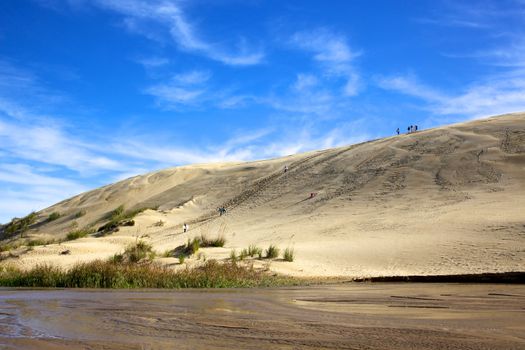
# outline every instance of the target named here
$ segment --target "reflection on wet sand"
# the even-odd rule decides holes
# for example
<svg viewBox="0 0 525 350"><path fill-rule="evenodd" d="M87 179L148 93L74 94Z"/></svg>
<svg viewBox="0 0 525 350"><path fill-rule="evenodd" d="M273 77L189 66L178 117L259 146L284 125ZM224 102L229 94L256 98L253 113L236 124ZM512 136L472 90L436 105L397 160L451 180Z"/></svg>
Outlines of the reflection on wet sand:
<svg viewBox="0 0 525 350"><path fill-rule="evenodd" d="M13 349L65 349L78 348L101 349L223 349L233 348L252 349L276 348L281 349L478 349L525 349L525 287L519 285L399 284L375 283L278 289L113 291L109 290L26 290L0 289L0 348Z"/></svg>

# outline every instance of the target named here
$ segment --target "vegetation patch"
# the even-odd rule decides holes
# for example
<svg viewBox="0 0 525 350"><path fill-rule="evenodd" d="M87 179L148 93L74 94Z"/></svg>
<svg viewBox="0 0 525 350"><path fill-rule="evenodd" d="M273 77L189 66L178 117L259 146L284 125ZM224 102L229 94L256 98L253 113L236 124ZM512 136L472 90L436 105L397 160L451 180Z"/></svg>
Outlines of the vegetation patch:
<svg viewBox="0 0 525 350"><path fill-rule="evenodd" d="M61 216L62 215L58 212L53 212L48 216L47 221L48 222L54 221L60 218Z"/></svg>
<svg viewBox="0 0 525 350"><path fill-rule="evenodd" d="M94 233L94 229L90 227L85 227L85 228L74 230L68 233L66 237L66 241L69 241L74 240L88 236L90 234Z"/></svg>
<svg viewBox="0 0 525 350"><path fill-rule="evenodd" d="M74 214L74 218L79 218L85 216L87 212L85 211L87 210L80 210Z"/></svg>
<svg viewBox="0 0 525 350"><path fill-rule="evenodd" d="M138 242L129 246L125 249L124 253L114 255L111 259L112 262L119 263L137 263L145 261L150 261L154 259L156 254L153 250L151 245L143 241Z"/></svg>
<svg viewBox="0 0 525 350"><path fill-rule="evenodd" d="M22 238L24 233L28 230L30 226L36 223L38 217L36 213L33 212L28 215L22 218L13 218L9 223L2 227L1 236L3 238L8 238L18 234L20 234L20 238Z"/></svg>
<svg viewBox="0 0 525 350"><path fill-rule="evenodd" d="M254 245L250 245L248 248L248 255L251 257L257 256L260 258L262 258L262 249Z"/></svg>
<svg viewBox="0 0 525 350"><path fill-rule="evenodd" d="M207 261L202 266L175 271L165 266L153 263L140 264L96 260L88 263L80 263L67 270L51 265L39 265L29 270L22 270L11 267L0 267L0 285L12 287L40 287L63 288L222 288L245 287L262 287L296 285L300 284L300 280L269 274L246 265L234 263L220 263L214 260Z"/></svg>
<svg viewBox="0 0 525 350"><path fill-rule="evenodd" d="M222 247L226 244L226 239L221 235L216 238L210 240L207 236L203 235L202 235L198 238L200 247Z"/></svg>
<svg viewBox="0 0 525 350"><path fill-rule="evenodd" d="M269 246L265 253L266 253L266 258L269 259L274 259L278 257L279 255L280 250L273 244Z"/></svg>
<svg viewBox="0 0 525 350"><path fill-rule="evenodd" d="M201 247L223 247L226 241L224 237L220 236L214 239L208 239L206 236L202 235L200 237L196 237L192 239L188 239L187 243L179 246L172 250L164 252L163 256L168 257L174 256L181 260L181 256L185 257L182 260L195 254L196 254Z"/></svg>
<svg viewBox="0 0 525 350"><path fill-rule="evenodd" d="M8 252L12 250L17 249L21 246L21 243L19 242L14 242L10 243L5 243L0 245L0 252Z"/></svg>
<svg viewBox="0 0 525 350"><path fill-rule="evenodd" d="M43 246L55 243L55 240L51 240L33 239L35 240L30 240L26 242L26 246L30 247L39 246Z"/></svg>
<svg viewBox="0 0 525 350"><path fill-rule="evenodd" d="M230 252L230 256L229 258L232 263L237 262L238 258L236 252L235 248L234 250L233 248Z"/></svg>
<svg viewBox="0 0 525 350"><path fill-rule="evenodd" d="M245 249L242 249L239 255L239 260L243 261L243 260L249 256L248 249L244 248Z"/></svg>
<svg viewBox="0 0 525 350"><path fill-rule="evenodd" d="M140 213L148 209L155 209L147 207L125 211L124 205L120 205L111 212L108 217L109 221L97 230L98 236L102 236L113 233L118 231L120 226L134 226L136 222L132 219Z"/></svg>
<svg viewBox="0 0 525 350"><path fill-rule="evenodd" d="M283 259L288 262L293 262L294 260L294 249L292 248L286 248L283 255Z"/></svg>

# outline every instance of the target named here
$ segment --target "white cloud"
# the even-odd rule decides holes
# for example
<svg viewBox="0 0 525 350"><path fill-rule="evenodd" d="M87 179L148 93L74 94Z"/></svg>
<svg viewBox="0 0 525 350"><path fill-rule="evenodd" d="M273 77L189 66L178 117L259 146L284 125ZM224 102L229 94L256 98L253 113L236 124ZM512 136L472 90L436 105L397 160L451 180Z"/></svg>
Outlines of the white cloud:
<svg viewBox="0 0 525 350"><path fill-rule="evenodd" d="M300 92L306 90L310 89L310 88L315 86L319 83L317 77L311 74L306 74L300 73L302 74L298 74L295 82L292 87L295 90Z"/></svg>
<svg viewBox="0 0 525 350"><path fill-rule="evenodd" d="M161 83L148 87L145 91L145 93L153 96L157 99L158 104L163 107L169 109L176 109L184 105L192 105L199 104L210 98L210 96L206 96L207 88L204 84L210 79L210 73L206 71L190 71L175 75L170 81Z"/></svg>
<svg viewBox="0 0 525 350"><path fill-rule="evenodd" d="M244 39L238 43L236 50L228 49L217 43L211 43L201 38L192 24L186 18L185 14L181 8L177 3L168 1L113 0L96 0L95 3L101 8L117 12L131 20L132 28L136 28L139 21L147 21L156 23L166 28L180 49L190 52L196 53L225 64L235 66L252 65L261 63L264 58L264 52L260 49L254 49L248 46ZM148 33L141 29L140 33L148 36Z"/></svg>
<svg viewBox="0 0 525 350"><path fill-rule="evenodd" d="M348 44L346 37L332 32L326 29L318 29L313 31L299 32L292 35L290 42L293 47L300 49L313 54L313 60L317 62L320 66L324 77L329 80L336 79L342 79L344 82L340 88L340 93L345 96L356 96L361 85L360 81L360 77L353 65L355 58L361 55L361 52L352 50Z"/></svg>
<svg viewBox="0 0 525 350"><path fill-rule="evenodd" d="M79 142L75 138L65 134L63 130L57 125L43 125L38 121L32 121L32 123L9 122L0 120L0 143L2 144L3 150L13 157L49 164L59 165L74 171L85 173L91 173L103 170L117 170L121 168L123 164L104 156L95 154Z"/></svg>
<svg viewBox="0 0 525 350"><path fill-rule="evenodd" d="M412 76L396 76L378 79L378 85L382 88L418 98L426 102L424 108L438 115L460 115L473 118L521 111L525 110L525 71L513 71L506 74L488 77L480 81L474 82L463 91L455 94L445 93L419 82Z"/></svg>
<svg viewBox="0 0 525 350"><path fill-rule="evenodd" d="M350 49L344 37L337 35L324 29L307 32L297 32L292 36L291 40L297 47L314 53L314 59L321 62L338 63L348 63L361 54Z"/></svg>
<svg viewBox="0 0 525 350"><path fill-rule="evenodd" d="M501 45L498 47L482 51L475 52L474 54L468 55L463 55L463 57L472 57L484 60L485 63L512 68L525 68L525 38L524 40L525 33L520 33L519 38L513 40L505 45Z"/></svg>
<svg viewBox="0 0 525 350"><path fill-rule="evenodd" d="M0 166L1 173L0 174L0 182L7 182L15 184L37 186L53 186L68 189L72 189L84 188L75 182L67 179L48 176L36 173L36 169L30 165L17 163L2 163Z"/></svg>
<svg viewBox="0 0 525 350"><path fill-rule="evenodd" d="M146 68L150 69L152 68L156 68L164 66L170 63L170 60L166 58L162 57L151 57L147 58L144 58L138 59L135 61L142 65Z"/></svg>
<svg viewBox="0 0 525 350"><path fill-rule="evenodd" d="M188 85L199 84L203 83L209 80L211 75L208 71L202 71L194 70L192 71L191 71L175 75L173 79L175 81L180 84Z"/></svg>
<svg viewBox="0 0 525 350"><path fill-rule="evenodd" d="M397 75L399 76L382 77L378 78L377 82L380 87L386 90L396 91L407 95L416 97L433 102L446 100L448 97L432 88L420 83L414 75Z"/></svg>
<svg viewBox="0 0 525 350"><path fill-rule="evenodd" d="M449 27L458 27L481 31L483 30L492 31L500 26L502 22L516 19L521 21L525 12L525 3L520 0L486 0L474 6L471 1L446 1L438 3L439 9L435 11L435 15L416 19L417 22L424 24L435 25Z"/></svg>

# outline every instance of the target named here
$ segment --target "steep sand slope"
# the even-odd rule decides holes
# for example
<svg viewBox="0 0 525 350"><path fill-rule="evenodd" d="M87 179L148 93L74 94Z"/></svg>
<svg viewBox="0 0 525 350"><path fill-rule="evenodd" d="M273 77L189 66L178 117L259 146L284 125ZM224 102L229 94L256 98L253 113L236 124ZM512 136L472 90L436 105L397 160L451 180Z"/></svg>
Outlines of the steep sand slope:
<svg viewBox="0 0 525 350"><path fill-rule="evenodd" d="M42 220L55 210L65 215L56 221L35 225L29 234L35 237L62 237L69 231L74 220L80 227L95 223L100 227L106 214L121 204L128 207L158 206L158 210L149 210L136 217L137 226L121 228L119 232L105 237L91 237L61 244L39 247L8 261L26 267L43 261L69 265L77 261L108 257L140 237L153 244L159 252L173 248L202 233L212 237L222 233L227 239L226 247L202 249L208 258L226 258L233 247L238 250L254 243L264 248L273 242L281 248L294 247L296 255L294 263L275 261L269 267L276 271L307 276L349 276L468 273L524 270L525 262L525 114L512 114L377 140L355 145L264 161L186 166L168 169L135 177L71 198L39 213ZM216 209L223 204L229 211L220 218ZM190 232L182 233L181 227L184 222L190 223ZM67 257L57 254L65 248L72 252ZM74 214L82 209L87 215L75 219ZM167 223L161 227L152 225L160 219ZM160 261L175 263L175 258L165 258ZM282 172L285 165L289 167L288 173Z"/></svg>

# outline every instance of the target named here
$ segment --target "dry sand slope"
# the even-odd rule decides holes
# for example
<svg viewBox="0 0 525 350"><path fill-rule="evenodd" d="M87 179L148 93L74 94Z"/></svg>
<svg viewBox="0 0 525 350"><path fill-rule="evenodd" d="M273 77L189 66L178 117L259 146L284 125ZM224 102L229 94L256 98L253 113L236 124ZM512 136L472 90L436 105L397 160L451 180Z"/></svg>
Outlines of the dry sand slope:
<svg viewBox="0 0 525 350"><path fill-rule="evenodd" d="M226 247L202 249L208 258L227 258L232 247L238 250L254 243L263 248L273 243L281 248L294 247L296 256L294 262L273 261L270 268L275 271L304 276L354 276L496 272L525 270L525 114L511 114L348 146L264 161L184 166L138 176L82 194L39 212L41 221L55 210L64 215L57 221L35 225L29 234L34 237L64 237L75 220L80 227L96 222L100 227L103 216L123 203L128 208L158 205L158 210L148 210L136 217L136 227L122 227L119 232L105 237L91 237L35 249L8 261L26 267L42 261L70 265L77 261L109 257L141 236L159 252L173 248L202 233L212 237L222 233L227 239ZM220 218L216 209L223 204L229 211ZM190 223L190 232L182 233L182 222ZM81 209L88 213L79 219L73 216ZM72 254L62 257L58 252L68 248ZM152 225L160 219L167 223L161 227ZM175 258L163 258L164 262L175 263ZM314 198L308 198L311 192L318 193ZM289 167L288 173L282 172L285 165Z"/></svg>

